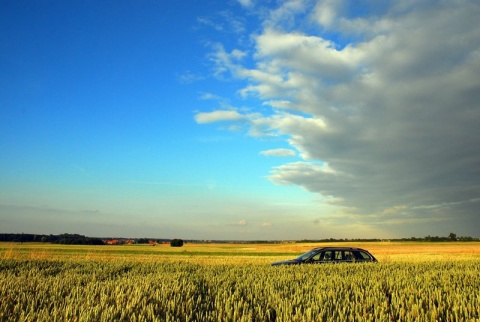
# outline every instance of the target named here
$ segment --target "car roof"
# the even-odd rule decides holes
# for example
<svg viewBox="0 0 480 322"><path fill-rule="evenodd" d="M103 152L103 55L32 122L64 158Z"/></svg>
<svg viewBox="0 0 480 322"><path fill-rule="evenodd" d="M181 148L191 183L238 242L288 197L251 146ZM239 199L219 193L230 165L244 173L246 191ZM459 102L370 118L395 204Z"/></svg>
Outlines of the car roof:
<svg viewBox="0 0 480 322"><path fill-rule="evenodd" d="M312 249L315 250L345 250L366 251L365 249L353 247L342 247L332 246L329 246L325 247L319 247Z"/></svg>

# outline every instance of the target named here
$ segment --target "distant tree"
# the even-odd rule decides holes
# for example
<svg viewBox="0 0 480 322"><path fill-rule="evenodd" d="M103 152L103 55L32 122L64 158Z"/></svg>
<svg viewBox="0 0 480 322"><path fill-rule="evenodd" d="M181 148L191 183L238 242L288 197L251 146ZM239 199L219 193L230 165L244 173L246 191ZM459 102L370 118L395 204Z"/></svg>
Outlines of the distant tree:
<svg viewBox="0 0 480 322"><path fill-rule="evenodd" d="M456 239L459 241L474 241L475 239L475 238L468 236L461 236ZM476 240L480 240L480 239L477 238Z"/></svg>
<svg viewBox="0 0 480 322"><path fill-rule="evenodd" d="M455 233L450 233L448 237L451 241L456 241L457 239L457 237Z"/></svg>
<svg viewBox="0 0 480 322"><path fill-rule="evenodd" d="M171 239L170 246L173 247L182 247L184 243L182 239L173 239L172 241Z"/></svg>
<svg viewBox="0 0 480 322"><path fill-rule="evenodd" d="M53 243L60 244L64 244L89 245L102 245L104 244L102 240L98 238L87 237L82 235L76 234L60 234L62 235L54 236L54 238L50 241Z"/></svg>

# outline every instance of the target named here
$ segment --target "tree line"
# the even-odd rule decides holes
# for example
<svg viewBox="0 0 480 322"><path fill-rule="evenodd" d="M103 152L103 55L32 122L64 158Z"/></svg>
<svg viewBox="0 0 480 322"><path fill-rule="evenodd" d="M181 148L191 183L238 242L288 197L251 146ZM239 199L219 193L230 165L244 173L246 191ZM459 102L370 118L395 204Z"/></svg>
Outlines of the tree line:
<svg viewBox="0 0 480 322"><path fill-rule="evenodd" d="M0 233L0 242L16 242L20 243L33 242L37 242L59 244L92 245L105 245L106 243L104 239L93 237L89 237L78 234L64 234L54 235L19 233ZM157 239L140 238L136 239L131 239L137 244L151 244L152 242L157 243L165 243L170 242L171 247L182 247L185 242L181 239L175 239L171 240L165 239Z"/></svg>
<svg viewBox="0 0 480 322"><path fill-rule="evenodd" d="M16 234L8 234L2 233L0 236L0 241L25 243L23 242L38 242L60 244L66 244L89 245L103 245L104 243L101 239L93 237L88 237L83 235L75 234L61 234L57 235L31 234L26 233Z"/></svg>
<svg viewBox="0 0 480 322"><path fill-rule="evenodd" d="M312 242L371 242L392 241L396 241L405 242L409 241L418 242L440 242L463 241L479 241L480 239L472 237L466 236L462 236L458 237L455 233L451 233L447 236L432 236L428 235L424 237L416 237L393 239L373 239L375 238L369 239L337 239L331 238L325 239L311 240L303 239L305 240L296 241L297 243Z"/></svg>
<svg viewBox="0 0 480 322"><path fill-rule="evenodd" d="M95 245L101 245L105 244L104 240L100 238L92 237L76 234L63 234L55 235L20 233L0 233L0 242L17 242L21 243L28 242L38 242L60 244ZM228 240L187 240L191 243L243 243L256 244L291 242L297 243L334 242L376 242L387 241L384 239L343 239L328 238L324 239L307 239L291 241L267 240L260 240L250 241L240 240L236 241ZM457 241L461 242L472 241L479 241L480 239L467 236L462 236L458 237L455 233L450 233L447 237L435 236L415 237L395 239L388 239L388 241L415 242L450 242ZM158 239L139 238L133 239L136 244L147 244L153 241L157 243L166 243L170 242L171 246L175 247L179 247L183 246L184 241L180 239Z"/></svg>

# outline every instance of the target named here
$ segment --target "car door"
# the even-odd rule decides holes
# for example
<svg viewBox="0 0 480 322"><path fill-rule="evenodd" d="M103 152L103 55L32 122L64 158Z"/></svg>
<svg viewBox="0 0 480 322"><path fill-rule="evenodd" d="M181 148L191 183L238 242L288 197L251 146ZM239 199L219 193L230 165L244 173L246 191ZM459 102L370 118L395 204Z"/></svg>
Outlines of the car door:
<svg viewBox="0 0 480 322"><path fill-rule="evenodd" d="M355 256L353 252L349 250L345 250L343 253L343 261L348 263L355 262Z"/></svg>
<svg viewBox="0 0 480 322"><path fill-rule="evenodd" d="M335 250L326 250L322 252L321 261L323 263L335 263L335 258L336 254Z"/></svg>
<svg viewBox="0 0 480 322"><path fill-rule="evenodd" d="M343 256L343 251L341 250L336 250L334 253L334 260L336 263L343 262L344 257Z"/></svg>

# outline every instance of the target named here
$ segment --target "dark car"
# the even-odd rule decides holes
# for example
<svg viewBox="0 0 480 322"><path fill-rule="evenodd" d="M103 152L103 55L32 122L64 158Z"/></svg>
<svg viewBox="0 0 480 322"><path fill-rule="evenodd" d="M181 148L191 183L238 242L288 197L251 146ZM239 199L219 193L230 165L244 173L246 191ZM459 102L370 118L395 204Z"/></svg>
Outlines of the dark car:
<svg viewBox="0 0 480 322"><path fill-rule="evenodd" d="M308 264L333 263L354 263L377 262L376 258L366 250L360 248L342 247L322 247L320 248L315 248L306 253L301 255L295 259L276 262L272 263L271 266L285 265Z"/></svg>

